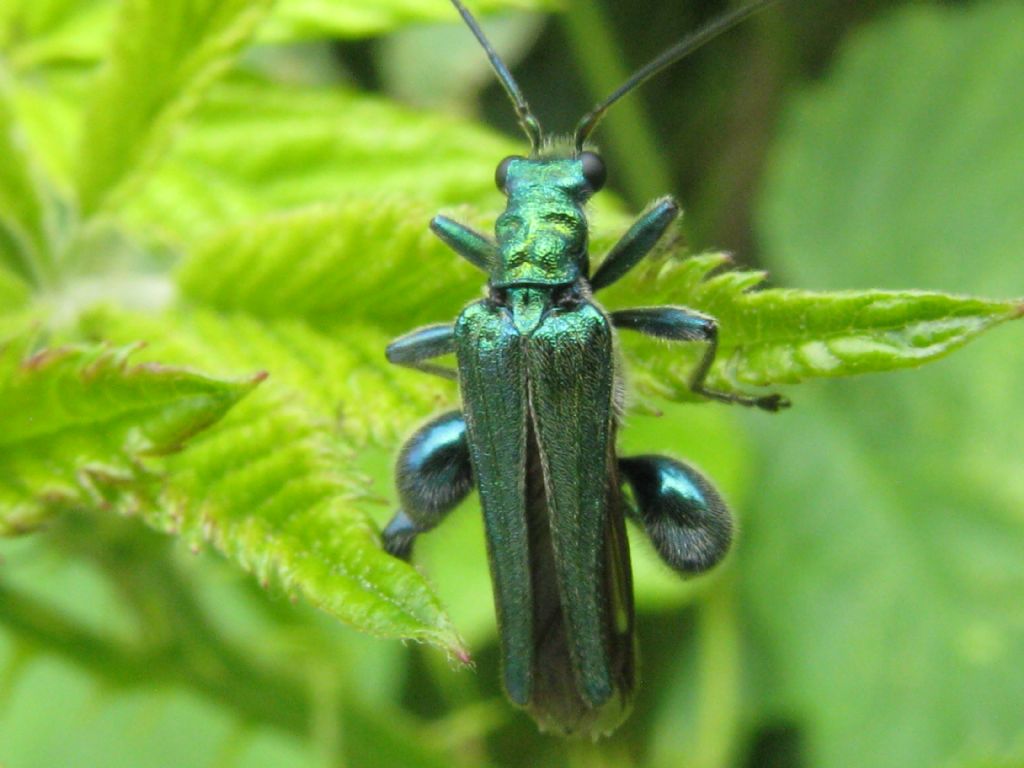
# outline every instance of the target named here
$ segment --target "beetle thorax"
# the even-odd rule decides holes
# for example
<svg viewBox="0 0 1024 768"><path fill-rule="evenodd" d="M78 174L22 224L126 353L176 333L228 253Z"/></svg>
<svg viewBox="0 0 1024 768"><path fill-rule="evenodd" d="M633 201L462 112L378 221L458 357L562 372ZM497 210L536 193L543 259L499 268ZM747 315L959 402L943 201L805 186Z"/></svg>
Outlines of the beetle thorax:
<svg viewBox="0 0 1024 768"><path fill-rule="evenodd" d="M501 259L492 277L493 285L538 284L552 285L572 283L587 272L587 223L583 207L590 192L579 170L579 164L571 160L537 160L524 158L514 162L509 169L506 191L508 202L506 209L497 220L496 233Z"/></svg>

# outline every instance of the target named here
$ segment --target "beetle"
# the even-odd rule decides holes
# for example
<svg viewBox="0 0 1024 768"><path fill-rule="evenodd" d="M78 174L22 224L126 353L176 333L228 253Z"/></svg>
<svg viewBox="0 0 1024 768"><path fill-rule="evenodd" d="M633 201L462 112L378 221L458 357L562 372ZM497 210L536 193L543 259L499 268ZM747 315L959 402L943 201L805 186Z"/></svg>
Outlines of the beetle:
<svg viewBox="0 0 1024 768"><path fill-rule="evenodd" d="M635 519L666 564L684 575L700 574L719 562L730 546L734 526L728 508L712 484L692 466L662 455L618 457L615 446L623 395L614 351L616 328L669 340L707 344L691 380L691 390L707 398L775 411L789 404L780 394L756 396L711 390L704 383L716 355L718 326L713 318L685 307L667 306L606 312L593 295L622 278L656 246L680 213L671 196L656 201L634 223L591 274L585 204L606 183L606 166L587 141L609 106L650 77L771 2L761 0L725 16L662 53L580 120L570 140L546 136L508 69L461 0L451 1L483 48L508 95L531 146L530 155L507 157L496 168L496 184L508 199L491 239L440 214L429 224L437 237L488 275L486 297L468 305L453 324L425 326L393 341L385 352L390 362L458 380L463 409L443 414L420 428L402 448L395 468L400 507L382 534L386 551L409 560L415 537L432 529L476 487L482 506L499 633L503 686L510 701L528 711L544 731L598 735L610 733L627 716L636 682L633 596L625 517ZM454 371L433 361L452 352L457 357Z"/></svg>

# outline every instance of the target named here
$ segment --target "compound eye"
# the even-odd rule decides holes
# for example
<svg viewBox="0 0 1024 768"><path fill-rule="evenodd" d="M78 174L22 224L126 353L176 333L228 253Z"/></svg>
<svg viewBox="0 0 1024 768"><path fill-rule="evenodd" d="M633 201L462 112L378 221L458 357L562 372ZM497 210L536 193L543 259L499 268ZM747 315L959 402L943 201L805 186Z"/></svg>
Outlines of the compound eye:
<svg viewBox="0 0 1024 768"><path fill-rule="evenodd" d="M495 175L496 185L500 191L505 192L509 168L513 161L523 159L518 156L509 156L502 160L497 167Z"/></svg>
<svg viewBox="0 0 1024 768"><path fill-rule="evenodd" d="M602 158L595 153L587 151L580 154L579 159L582 165L582 173L588 185L592 192L597 192L605 185L607 178L607 168Z"/></svg>

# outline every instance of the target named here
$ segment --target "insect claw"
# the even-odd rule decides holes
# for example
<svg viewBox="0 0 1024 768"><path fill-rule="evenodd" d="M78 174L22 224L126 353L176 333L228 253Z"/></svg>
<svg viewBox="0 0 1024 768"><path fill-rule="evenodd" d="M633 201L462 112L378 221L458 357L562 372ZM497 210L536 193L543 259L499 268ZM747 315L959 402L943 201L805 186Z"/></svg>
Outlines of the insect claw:
<svg viewBox="0 0 1024 768"><path fill-rule="evenodd" d="M791 407L792 404L790 400L784 396L779 394L770 395L758 398L755 402L756 407L771 412L776 412Z"/></svg>
<svg viewBox="0 0 1024 768"><path fill-rule="evenodd" d="M392 556L408 562L411 558L413 544L417 534L416 528L404 513L399 511L382 533L382 549Z"/></svg>

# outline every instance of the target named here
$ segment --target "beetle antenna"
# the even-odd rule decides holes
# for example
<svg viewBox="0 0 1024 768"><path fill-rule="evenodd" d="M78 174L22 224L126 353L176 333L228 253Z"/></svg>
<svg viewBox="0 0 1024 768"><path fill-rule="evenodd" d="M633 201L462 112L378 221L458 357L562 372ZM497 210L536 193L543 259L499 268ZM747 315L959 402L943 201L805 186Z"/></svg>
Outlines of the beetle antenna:
<svg viewBox="0 0 1024 768"><path fill-rule="evenodd" d="M775 0L758 0L720 17L684 38L637 71L620 87L583 117L577 125L574 135L574 139L577 152L582 152L586 141L610 107L621 98L666 68L684 58L715 38L737 25L755 13L777 1Z"/></svg>
<svg viewBox="0 0 1024 768"><path fill-rule="evenodd" d="M529 138L533 151L540 150L543 135L540 123L532 113L522 92L505 63L491 45L477 21L460 0L451 1L486 53L494 71L512 101L520 125Z"/></svg>

